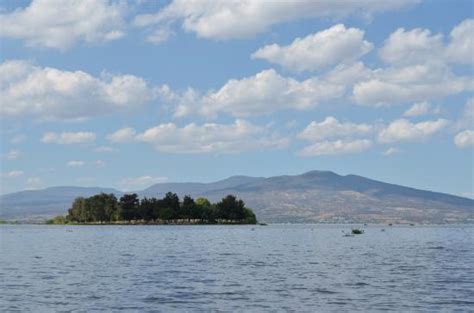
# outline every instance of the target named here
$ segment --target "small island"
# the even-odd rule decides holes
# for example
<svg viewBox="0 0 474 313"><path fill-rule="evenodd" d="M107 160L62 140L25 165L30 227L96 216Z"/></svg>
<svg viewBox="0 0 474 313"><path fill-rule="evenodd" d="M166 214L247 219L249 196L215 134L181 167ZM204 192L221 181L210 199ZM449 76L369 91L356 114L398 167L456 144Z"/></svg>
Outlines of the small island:
<svg viewBox="0 0 474 313"><path fill-rule="evenodd" d="M140 199L137 194L126 194L117 199L116 195L103 193L88 197L79 197L75 199L66 216L58 216L47 221L47 224L257 224L257 219L252 210L246 207L244 202L232 195L225 196L219 203L211 203L207 198L199 198L195 200L189 196L185 196L181 202L177 194L169 192L162 199L152 198L146 198Z"/></svg>

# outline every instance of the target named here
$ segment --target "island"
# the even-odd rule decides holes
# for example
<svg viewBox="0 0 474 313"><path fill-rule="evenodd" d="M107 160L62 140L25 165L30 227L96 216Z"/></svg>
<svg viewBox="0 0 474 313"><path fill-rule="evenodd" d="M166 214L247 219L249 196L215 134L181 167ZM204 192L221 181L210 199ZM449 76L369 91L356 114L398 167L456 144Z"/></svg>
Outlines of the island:
<svg viewBox="0 0 474 313"><path fill-rule="evenodd" d="M211 203L207 198L199 198L195 200L190 196L184 196L181 202L177 194L169 192L162 198L141 198L136 194L125 194L118 199L114 194L101 193L90 197L79 197L75 199L66 216L58 216L47 221L47 224L256 224L257 220L253 211L245 206L244 202L233 195L228 195L217 203Z"/></svg>

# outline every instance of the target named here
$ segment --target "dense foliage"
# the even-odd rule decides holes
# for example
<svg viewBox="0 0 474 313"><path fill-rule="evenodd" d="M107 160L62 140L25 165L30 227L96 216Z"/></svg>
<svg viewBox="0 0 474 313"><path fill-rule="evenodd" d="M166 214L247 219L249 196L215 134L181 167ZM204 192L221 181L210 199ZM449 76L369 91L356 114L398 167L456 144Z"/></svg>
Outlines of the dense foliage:
<svg viewBox="0 0 474 313"><path fill-rule="evenodd" d="M107 194L103 193L86 198L82 197L76 198L68 212L66 219L67 221L80 223L105 223L125 221L137 221L149 223L228 223L253 224L257 223L255 215L251 209L245 207L245 203L241 200L232 195L228 195L216 204L211 204L206 198L198 198L196 201L189 196L185 196L181 202L179 198L175 193L168 192L163 199L149 198L139 199L137 194L125 194L119 200L112 194Z"/></svg>

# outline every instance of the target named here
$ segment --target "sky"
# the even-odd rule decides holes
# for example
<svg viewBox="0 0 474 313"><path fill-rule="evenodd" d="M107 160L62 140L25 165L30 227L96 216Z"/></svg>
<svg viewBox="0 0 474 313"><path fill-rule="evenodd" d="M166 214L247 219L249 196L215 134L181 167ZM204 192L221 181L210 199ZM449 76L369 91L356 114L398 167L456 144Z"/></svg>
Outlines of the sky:
<svg viewBox="0 0 474 313"><path fill-rule="evenodd" d="M300 174L310 170L330 170L342 175L353 174L412 187L473 197L474 101L474 2L458 0L336 1L329 0L271 1L248 0L236 1L164 1L35 0L31 1L0 1L0 44L1 194L61 185L112 187L127 191L138 190L159 182L214 181L234 175L265 176Z"/></svg>

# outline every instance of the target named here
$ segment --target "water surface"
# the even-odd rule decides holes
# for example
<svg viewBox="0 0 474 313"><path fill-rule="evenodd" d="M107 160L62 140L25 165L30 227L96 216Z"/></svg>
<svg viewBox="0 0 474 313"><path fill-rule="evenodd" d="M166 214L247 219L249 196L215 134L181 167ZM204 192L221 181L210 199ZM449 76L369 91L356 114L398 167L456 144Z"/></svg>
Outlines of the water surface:
<svg viewBox="0 0 474 313"><path fill-rule="evenodd" d="M354 237L343 237L342 231L350 230L350 226L334 225L205 226L85 226L1 225L0 230L0 306L3 311L35 312L70 311L188 311L256 311L260 312L289 311L297 312L390 310L403 311L474 311L474 228L470 226L436 227L402 227L368 226L365 234Z"/></svg>

